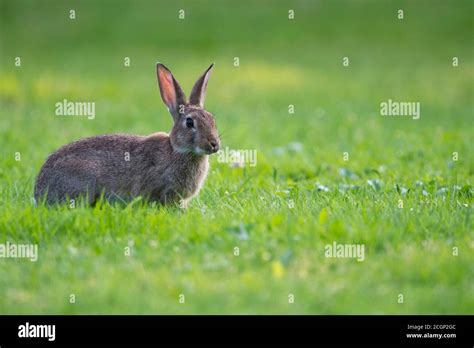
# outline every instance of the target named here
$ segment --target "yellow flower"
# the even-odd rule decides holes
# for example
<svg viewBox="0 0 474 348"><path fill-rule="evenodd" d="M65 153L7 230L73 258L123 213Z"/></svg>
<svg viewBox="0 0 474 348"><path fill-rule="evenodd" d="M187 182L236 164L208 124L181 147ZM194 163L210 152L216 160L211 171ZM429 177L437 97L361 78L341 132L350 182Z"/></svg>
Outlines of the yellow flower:
<svg viewBox="0 0 474 348"><path fill-rule="evenodd" d="M280 279L283 277L284 273L284 268L280 261L273 261L271 267L272 265L272 273L275 278Z"/></svg>

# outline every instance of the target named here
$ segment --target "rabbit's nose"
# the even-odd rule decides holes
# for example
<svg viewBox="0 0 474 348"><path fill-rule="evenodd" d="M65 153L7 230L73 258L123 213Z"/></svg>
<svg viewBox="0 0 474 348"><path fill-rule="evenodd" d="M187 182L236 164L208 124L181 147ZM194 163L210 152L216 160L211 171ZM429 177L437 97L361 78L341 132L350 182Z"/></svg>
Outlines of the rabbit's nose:
<svg viewBox="0 0 474 348"><path fill-rule="evenodd" d="M212 140L208 142L210 143L210 144L213 152L217 152L219 149L219 145L218 141L214 140Z"/></svg>

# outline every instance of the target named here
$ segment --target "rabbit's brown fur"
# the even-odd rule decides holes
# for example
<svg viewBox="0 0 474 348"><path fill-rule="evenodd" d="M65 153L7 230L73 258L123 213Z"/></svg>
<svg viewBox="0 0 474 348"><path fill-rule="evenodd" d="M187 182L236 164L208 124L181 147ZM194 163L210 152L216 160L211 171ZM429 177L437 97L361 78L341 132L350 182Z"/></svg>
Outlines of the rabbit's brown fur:
<svg viewBox="0 0 474 348"><path fill-rule="evenodd" d="M188 200L199 192L207 175L209 165L207 156L219 149L220 142L213 116L203 108L208 79L211 71L212 65L196 83L191 94L190 103L186 102L184 95L179 85L167 68L158 63L157 73L161 95L175 121L170 135L160 132L145 136L124 135L120 134L96 136L82 139L64 146L48 157L36 180L35 197L37 201L46 195L46 203L62 202L69 198L74 199L81 196L87 197L91 204L103 193L108 200L118 199L127 201L139 196L165 204L181 202L186 206ZM191 122L194 127L188 127Z"/></svg>

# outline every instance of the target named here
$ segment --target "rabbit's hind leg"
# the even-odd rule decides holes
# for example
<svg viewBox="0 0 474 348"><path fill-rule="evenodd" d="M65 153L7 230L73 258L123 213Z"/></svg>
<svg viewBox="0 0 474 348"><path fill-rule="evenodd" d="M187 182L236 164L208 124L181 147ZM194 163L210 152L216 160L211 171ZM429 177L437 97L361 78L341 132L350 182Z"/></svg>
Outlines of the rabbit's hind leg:
<svg viewBox="0 0 474 348"><path fill-rule="evenodd" d="M91 204L95 203L96 199L98 198L97 177L94 170L86 163L79 163L75 161L72 163L59 163L50 170L49 175L45 175L47 182L41 186L47 188L47 192L46 203L50 204L61 203L67 203L75 207L82 198L86 203Z"/></svg>

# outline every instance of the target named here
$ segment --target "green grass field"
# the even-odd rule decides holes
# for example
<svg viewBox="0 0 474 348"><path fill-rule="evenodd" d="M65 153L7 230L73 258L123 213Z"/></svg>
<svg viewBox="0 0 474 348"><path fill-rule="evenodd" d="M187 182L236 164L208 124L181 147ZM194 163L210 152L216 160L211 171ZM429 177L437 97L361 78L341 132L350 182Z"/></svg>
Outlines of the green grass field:
<svg viewBox="0 0 474 348"><path fill-rule="evenodd" d="M0 314L145 314L297 314L461 314L474 312L474 249L472 215L473 143L473 1L192 1L26 1L0 0L1 15L0 78L1 117L0 122L0 243L38 243L39 260L0 258ZM127 206L103 204L93 207L35 207L32 201L34 180L47 156L62 145L86 136L113 133L147 134L170 130L173 122L159 96L154 64L157 60L167 64L188 94L195 80L211 62L217 62L207 92L206 109L214 113L224 148L257 150L258 160L256 167L233 168L211 157L211 170L203 189L186 212L174 207L165 208L137 201ZM55 103L63 100L96 102L96 118L55 116ZM380 116L380 103L389 100L421 103L421 118ZM365 260L325 257L325 246L334 242L365 245ZM69 19L69 9L76 9L76 19ZM178 19L178 10L185 9L185 19ZM397 19L397 10L404 9L404 19ZM288 10L294 9L295 19L288 19ZM130 57L130 67L124 67L124 57ZM349 57L350 66L343 66L343 57ZM21 66L15 66L15 57L21 57Z"/></svg>

